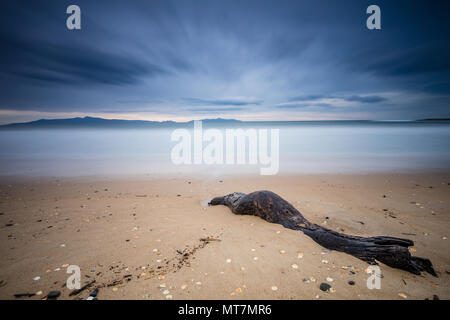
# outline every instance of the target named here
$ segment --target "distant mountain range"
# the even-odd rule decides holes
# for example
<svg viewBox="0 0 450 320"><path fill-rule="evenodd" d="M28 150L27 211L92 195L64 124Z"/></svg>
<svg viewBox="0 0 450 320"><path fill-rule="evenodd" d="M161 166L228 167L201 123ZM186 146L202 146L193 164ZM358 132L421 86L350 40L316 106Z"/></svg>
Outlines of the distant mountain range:
<svg viewBox="0 0 450 320"><path fill-rule="evenodd" d="M4 129L21 128L59 128L76 127L109 128L107 127L116 128L138 128L161 127L186 126L193 123L193 120L186 122L163 121L161 122L156 121L136 120L105 119L103 118L91 117L85 116L87 117L80 117L64 119L42 119L35 121L20 123L13 123L4 125L0 125L0 128ZM227 119L217 118L215 119L205 119L201 121L204 123L212 123L216 124L225 123L240 123L241 121L233 119Z"/></svg>
<svg viewBox="0 0 450 320"><path fill-rule="evenodd" d="M193 125L194 120L185 122L165 121L160 122L156 121L107 119L87 116L81 117L62 119L42 119L35 121L20 123L13 123L4 125L0 125L0 129L22 129L51 128L142 128L165 127L185 127ZM221 126L229 124L244 124L260 125L269 123L275 125L286 125L302 123L318 124L333 123L338 123L342 124L349 123L360 123L383 124L395 122L395 123L428 122L449 122L450 119L422 119L414 121L382 121L358 120L302 121L242 121L234 119L229 119L218 118L214 119L203 119L202 123L207 126Z"/></svg>

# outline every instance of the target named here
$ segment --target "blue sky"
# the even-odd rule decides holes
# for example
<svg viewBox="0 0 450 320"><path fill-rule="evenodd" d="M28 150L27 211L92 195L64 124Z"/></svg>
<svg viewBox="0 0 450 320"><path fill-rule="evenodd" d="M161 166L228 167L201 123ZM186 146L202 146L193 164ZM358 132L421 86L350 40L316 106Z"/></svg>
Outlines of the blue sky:
<svg viewBox="0 0 450 320"><path fill-rule="evenodd" d="M413 119L436 117L450 117L450 21L447 16L450 8L449 1L248 1L133 0L129 1L17 1L8 0L0 3L0 36L2 44L0 55L0 123L89 115L109 118L163 120L184 120L219 117L246 120ZM66 28L66 7L75 3L81 7L81 30L71 31ZM367 30L366 25L366 7L376 3L381 9L381 30Z"/></svg>

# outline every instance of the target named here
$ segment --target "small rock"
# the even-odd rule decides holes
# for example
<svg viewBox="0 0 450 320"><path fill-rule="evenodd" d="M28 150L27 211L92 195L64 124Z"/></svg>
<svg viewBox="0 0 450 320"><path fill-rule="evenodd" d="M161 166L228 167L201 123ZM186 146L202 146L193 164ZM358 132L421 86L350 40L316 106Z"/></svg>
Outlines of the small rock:
<svg viewBox="0 0 450 320"><path fill-rule="evenodd" d="M273 286L271 287L272 291L277 291L278 290L277 286Z"/></svg>
<svg viewBox="0 0 450 320"><path fill-rule="evenodd" d="M347 282L349 283L347 284L351 285L355 285L355 282L351 280Z"/></svg>
<svg viewBox="0 0 450 320"><path fill-rule="evenodd" d="M56 291L52 291L47 294L47 299L52 300L53 300L57 299L60 295L61 294L60 291L54 290Z"/></svg>
<svg viewBox="0 0 450 320"><path fill-rule="evenodd" d="M99 291L97 287L96 289L93 290L90 294L91 297L96 297L97 296Z"/></svg>
<svg viewBox="0 0 450 320"><path fill-rule="evenodd" d="M325 283L321 283L319 288L321 288L319 289L325 292L330 290L331 286L329 284Z"/></svg>

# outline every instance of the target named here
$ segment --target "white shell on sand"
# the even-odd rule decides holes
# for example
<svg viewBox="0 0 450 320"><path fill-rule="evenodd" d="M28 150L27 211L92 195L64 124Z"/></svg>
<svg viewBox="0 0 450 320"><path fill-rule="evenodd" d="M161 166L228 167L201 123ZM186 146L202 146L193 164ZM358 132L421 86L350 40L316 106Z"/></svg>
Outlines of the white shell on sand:
<svg viewBox="0 0 450 320"><path fill-rule="evenodd" d="M293 264L290 266L294 269L298 269L298 265L297 264Z"/></svg>
<svg viewBox="0 0 450 320"><path fill-rule="evenodd" d="M40 276L37 276L32 279L35 281L36 281L40 280Z"/></svg>
<svg viewBox="0 0 450 320"><path fill-rule="evenodd" d="M277 286L273 286L270 288L274 291L277 291L278 289L278 287Z"/></svg>

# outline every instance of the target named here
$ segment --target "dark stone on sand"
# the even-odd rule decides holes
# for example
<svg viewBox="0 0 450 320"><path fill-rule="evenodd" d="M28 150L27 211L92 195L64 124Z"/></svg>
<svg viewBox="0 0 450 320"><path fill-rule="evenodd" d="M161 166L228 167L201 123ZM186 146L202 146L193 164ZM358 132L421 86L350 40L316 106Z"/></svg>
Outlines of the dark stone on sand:
<svg viewBox="0 0 450 320"><path fill-rule="evenodd" d="M9 223L4 225L7 227L12 226L14 225L11 223Z"/></svg>
<svg viewBox="0 0 450 320"><path fill-rule="evenodd" d="M97 288L93 290L90 294L91 297L96 297L98 295L99 289Z"/></svg>
<svg viewBox="0 0 450 320"><path fill-rule="evenodd" d="M433 295L433 300L439 300L441 299L437 296L439 295Z"/></svg>
<svg viewBox="0 0 450 320"><path fill-rule="evenodd" d="M384 195L383 194L383 198L386 198L388 196Z"/></svg>
<svg viewBox="0 0 450 320"><path fill-rule="evenodd" d="M47 294L47 299L57 299L60 295L61 294L60 291L56 290L54 291L52 291Z"/></svg>
<svg viewBox="0 0 450 320"><path fill-rule="evenodd" d="M180 250L177 250L178 255L179 254L180 254L184 253Z"/></svg>
<svg viewBox="0 0 450 320"><path fill-rule="evenodd" d="M325 292L330 290L328 289L332 288L331 287L329 284L325 283L321 283L319 288L321 288L319 289Z"/></svg>
<svg viewBox="0 0 450 320"><path fill-rule="evenodd" d="M348 281L348 284L351 285L355 285L355 282L353 281Z"/></svg>

